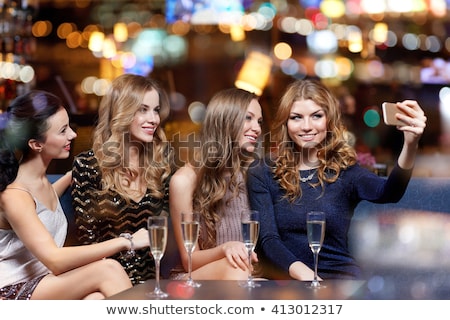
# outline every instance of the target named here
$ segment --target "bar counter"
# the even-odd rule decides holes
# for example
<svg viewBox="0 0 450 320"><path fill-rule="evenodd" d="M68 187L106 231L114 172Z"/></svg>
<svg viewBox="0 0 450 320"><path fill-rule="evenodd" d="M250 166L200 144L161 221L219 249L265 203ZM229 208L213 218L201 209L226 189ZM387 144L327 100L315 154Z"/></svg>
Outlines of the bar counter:
<svg viewBox="0 0 450 320"><path fill-rule="evenodd" d="M314 299L331 300L366 299L366 282L358 280L327 280L320 283L325 287L320 289L310 288L310 282L306 282L291 280L284 280L280 281L270 280L257 281L262 285L256 288L244 288L239 286L238 281L211 280L203 281L198 281L203 285L198 288L185 287L183 281L165 280L161 280L160 285L161 289L169 294L168 300L190 299L195 300L310 300ZM111 300L142 300L149 299L145 294L154 290L155 280L149 280L144 283L135 286L109 298Z"/></svg>

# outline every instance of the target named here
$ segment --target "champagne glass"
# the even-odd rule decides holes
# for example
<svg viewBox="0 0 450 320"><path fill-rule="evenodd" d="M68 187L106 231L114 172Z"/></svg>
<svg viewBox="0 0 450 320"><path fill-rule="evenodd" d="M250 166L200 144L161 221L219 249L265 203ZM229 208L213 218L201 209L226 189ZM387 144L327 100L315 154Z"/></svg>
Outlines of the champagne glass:
<svg viewBox="0 0 450 320"><path fill-rule="evenodd" d="M325 232L325 224L326 226L325 217L325 213L320 211L312 211L307 213L307 232L309 245L314 255L314 278L309 287L316 288L320 288L325 286L321 286L318 280L318 257L323 243Z"/></svg>
<svg viewBox="0 0 450 320"><path fill-rule="evenodd" d="M160 289L160 261L164 254L166 248L168 228L167 216L152 216L148 218L148 228L150 247L151 253L154 259L155 263L156 275L156 279L154 291L147 293L147 296L151 298L156 298L156 299L168 297L168 294Z"/></svg>
<svg viewBox="0 0 450 320"><path fill-rule="evenodd" d="M198 238L199 232L200 214L195 212L193 213L181 213L181 223L182 231L184 246L187 252L188 256L188 278L184 284L191 287L200 287L201 284L193 280L191 275L192 271L192 252L194 251Z"/></svg>
<svg viewBox="0 0 450 320"><path fill-rule="evenodd" d="M248 258L249 272L247 280L244 282L240 282L240 287L253 288L261 286L253 280L252 273L252 267L251 256L256 244L258 238L259 232L259 212L254 210L246 210L241 213L241 221L243 241L246 248L248 252Z"/></svg>

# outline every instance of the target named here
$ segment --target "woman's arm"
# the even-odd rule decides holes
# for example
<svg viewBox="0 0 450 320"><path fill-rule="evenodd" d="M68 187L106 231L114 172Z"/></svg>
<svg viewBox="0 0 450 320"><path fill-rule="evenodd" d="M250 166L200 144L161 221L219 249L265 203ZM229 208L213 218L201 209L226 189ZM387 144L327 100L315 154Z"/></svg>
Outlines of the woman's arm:
<svg viewBox="0 0 450 320"><path fill-rule="evenodd" d="M169 189L169 193L170 213L175 237L184 269L188 270L188 256L184 247L181 226L181 212L192 212L193 208L193 196L196 185L196 174L192 168L188 165L179 169L171 178ZM195 270L207 264L226 257L230 263L235 268L239 267L244 270L247 270L246 262L247 252L242 242L236 241L231 241L211 249L199 250L197 245L192 257L192 269Z"/></svg>
<svg viewBox="0 0 450 320"><path fill-rule="evenodd" d="M289 266L289 275L294 279L305 281L312 281L314 278L314 271L307 266L302 262L300 261L296 261ZM318 278L319 280L323 280L319 277Z"/></svg>
<svg viewBox="0 0 450 320"><path fill-rule="evenodd" d="M0 200L4 216L13 230L32 254L57 275L67 271L107 257L119 252L130 248L130 241L121 237L113 239L100 243L86 246L66 247L58 247L53 238L39 218L36 212L36 205L32 197L27 193L22 190L13 189L2 192ZM144 228L133 234L133 242L136 249L142 248L148 246L148 233Z"/></svg>
<svg viewBox="0 0 450 320"><path fill-rule="evenodd" d="M426 126L427 117L425 116L424 112L416 101L410 100L406 100L400 103L396 103L405 114L398 113L398 118L409 125L398 126L398 129L404 132L404 144L398 159L398 165L403 169L409 170L413 168L418 147L418 143Z"/></svg>
<svg viewBox="0 0 450 320"><path fill-rule="evenodd" d="M183 266L186 271L188 268L188 258L186 250L184 246L181 227L181 212L192 212L192 198L195 186L195 180L196 176L194 171L189 166L185 166L177 170L171 178L169 186L169 210L173 227L174 235L180 255Z"/></svg>

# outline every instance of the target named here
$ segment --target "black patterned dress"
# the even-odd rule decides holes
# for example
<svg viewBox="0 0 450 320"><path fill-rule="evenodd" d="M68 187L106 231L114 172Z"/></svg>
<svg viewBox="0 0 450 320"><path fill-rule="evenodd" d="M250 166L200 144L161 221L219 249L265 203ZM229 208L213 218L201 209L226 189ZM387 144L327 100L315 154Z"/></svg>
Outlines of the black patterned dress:
<svg viewBox="0 0 450 320"><path fill-rule="evenodd" d="M72 173L73 177L72 196L77 231L76 233L78 244L82 245L100 242L118 237L123 232L133 233L142 228L147 228L147 217L155 215L168 214L168 178L165 184L165 199L154 199L148 190L143 198L138 202L131 200L128 204L116 191L109 191L105 193L100 193L101 187L101 174L97 159L94 156L94 152L90 150L79 154L75 159ZM113 258L119 261L128 274L133 284L136 284L155 277L155 267L153 259L147 249L136 250L135 257L127 257L125 252L114 255Z"/></svg>

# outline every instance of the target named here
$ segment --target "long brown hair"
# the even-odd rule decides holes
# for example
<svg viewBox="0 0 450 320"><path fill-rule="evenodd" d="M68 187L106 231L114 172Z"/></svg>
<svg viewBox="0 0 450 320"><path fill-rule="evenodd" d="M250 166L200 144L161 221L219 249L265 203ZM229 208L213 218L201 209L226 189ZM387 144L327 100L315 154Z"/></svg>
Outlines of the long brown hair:
<svg viewBox="0 0 450 320"><path fill-rule="evenodd" d="M325 139L319 147L318 152L319 165L317 171L319 183L323 188L324 182L333 182L337 180L341 170L346 169L347 167L356 163L356 151L347 143L346 136L346 130L341 120L340 108L339 103L335 96L320 82L313 80L296 80L288 86L280 101L277 113L273 121L272 132L272 137L276 143L274 175L279 179L280 186L286 190L286 196L291 202L301 196L300 177L296 164L300 161L301 155L296 148L295 144L290 138L288 134L287 125L293 103L300 100L312 100L324 110L327 118L327 135Z"/></svg>
<svg viewBox="0 0 450 320"><path fill-rule="evenodd" d="M164 198L164 180L169 177L172 170L169 145L161 124L169 116L170 107L167 95L155 80L142 76L131 74L124 74L114 79L108 92L102 99L99 108L99 119L93 134L93 151L100 165L102 176L102 187L105 191L109 189L117 191L125 200L130 200L130 196L127 191L130 181L130 177L139 175L139 170L145 167L145 172L142 178L147 186L151 191L151 195L156 198ZM155 132L153 142L145 145L145 152L140 152L139 169L131 168L125 165L127 151L130 146L129 129L137 110L141 107L144 95L150 90L157 90L159 97L161 122Z"/></svg>
<svg viewBox="0 0 450 320"><path fill-rule="evenodd" d="M223 90L215 94L208 104L204 121L200 133L200 146L196 151L191 164L197 174L197 186L194 195L193 208L201 214L206 226L207 239L202 239L201 248L216 247L216 231L215 227L220 218L217 209L229 188L235 198L242 190L242 182L240 176L245 175L250 155L242 153L239 146L239 138L242 132L248 107L251 101L257 97L253 94L242 89L233 88Z"/></svg>

